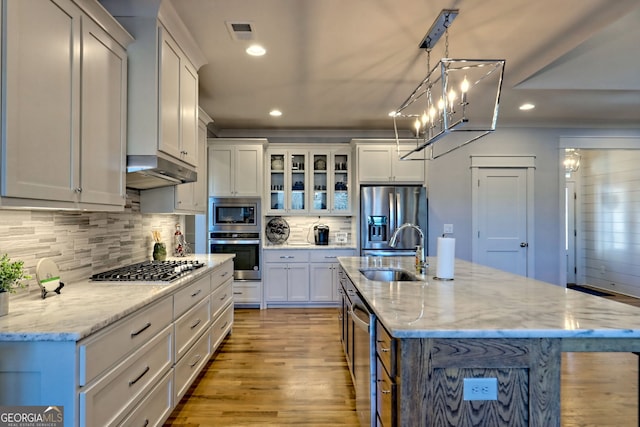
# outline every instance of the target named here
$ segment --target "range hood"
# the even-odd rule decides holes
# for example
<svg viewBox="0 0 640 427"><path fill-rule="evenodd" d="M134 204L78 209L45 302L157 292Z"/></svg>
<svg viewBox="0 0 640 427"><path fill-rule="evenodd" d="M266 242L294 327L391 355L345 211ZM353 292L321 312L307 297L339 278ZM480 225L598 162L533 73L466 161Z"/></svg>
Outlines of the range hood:
<svg viewBox="0 0 640 427"><path fill-rule="evenodd" d="M127 166L126 187L141 190L169 186L173 186L184 183L193 182L197 180L197 174L195 168L158 153L154 155L127 155Z"/></svg>

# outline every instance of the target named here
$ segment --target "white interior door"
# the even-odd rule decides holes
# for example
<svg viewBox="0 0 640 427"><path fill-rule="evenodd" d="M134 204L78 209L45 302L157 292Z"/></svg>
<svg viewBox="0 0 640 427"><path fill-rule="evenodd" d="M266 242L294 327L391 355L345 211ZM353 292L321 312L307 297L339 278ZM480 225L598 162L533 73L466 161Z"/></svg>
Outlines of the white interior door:
<svg viewBox="0 0 640 427"><path fill-rule="evenodd" d="M475 233L474 262L524 276L528 276L528 252L529 248L528 233L528 201L527 168L478 168L476 183L474 187L475 213Z"/></svg>

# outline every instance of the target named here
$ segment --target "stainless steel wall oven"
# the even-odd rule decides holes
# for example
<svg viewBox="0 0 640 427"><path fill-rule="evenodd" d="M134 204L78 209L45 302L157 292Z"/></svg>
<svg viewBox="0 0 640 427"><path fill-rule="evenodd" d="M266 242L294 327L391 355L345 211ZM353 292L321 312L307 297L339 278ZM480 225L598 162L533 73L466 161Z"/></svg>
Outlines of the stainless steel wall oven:
<svg viewBox="0 0 640 427"><path fill-rule="evenodd" d="M213 254L218 253L227 254L231 253L235 254L234 263L234 280L252 280L257 281L261 280L261 221L260 198L209 198L209 252Z"/></svg>

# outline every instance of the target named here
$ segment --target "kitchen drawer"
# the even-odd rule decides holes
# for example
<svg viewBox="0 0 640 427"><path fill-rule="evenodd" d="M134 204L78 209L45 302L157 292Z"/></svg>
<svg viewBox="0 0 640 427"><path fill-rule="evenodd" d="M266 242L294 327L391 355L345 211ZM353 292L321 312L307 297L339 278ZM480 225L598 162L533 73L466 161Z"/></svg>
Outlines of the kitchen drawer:
<svg viewBox="0 0 640 427"><path fill-rule="evenodd" d="M376 396L376 402L378 425L389 427L395 425L394 418L395 416L394 411L396 395L396 386L393 380L390 378L385 369L379 356L377 359L377 373Z"/></svg>
<svg viewBox="0 0 640 427"><path fill-rule="evenodd" d="M327 262L332 263L337 262L337 257L352 256L356 256L356 251L349 249L330 249L324 250L310 250L310 262Z"/></svg>
<svg viewBox="0 0 640 427"><path fill-rule="evenodd" d="M211 314L211 303L209 298L206 298L188 311L181 317L175 321L175 361L180 360L191 346L206 329L210 326Z"/></svg>
<svg viewBox="0 0 640 427"><path fill-rule="evenodd" d="M90 386L83 389L79 394L80 424L86 426L109 426L114 425L128 412L141 401L143 397L172 366L172 327L168 326L106 375Z"/></svg>
<svg viewBox="0 0 640 427"><path fill-rule="evenodd" d="M265 263L274 262L282 263L283 262L287 263L300 262L309 262L309 250L265 250L263 253Z"/></svg>
<svg viewBox="0 0 640 427"><path fill-rule="evenodd" d="M206 297L208 297L211 291L211 275L207 275L198 279L193 283L178 292L174 295L174 302L173 319L177 319L190 308Z"/></svg>
<svg viewBox="0 0 640 427"><path fill-rule="evenodd" d="M172 409L173 385L174 371L170 370L141 402L119 425L123 427L134 426L145 426L152 427L161 426L171 413Z"/></svg>
<svg viewBox="0 0 640 427"><path fill-rule="evenodd" d="M389 376L395 378L397 374L396 371L396 341L388 333L378 320L376 323L376 352Z"/></svg>
<svg viewBox="0 0 640 427"><path fill-rule="evenodd" d="M121 320L108 328L80 342L78 347L79 383L81 387L86 385L103 372L112 366L128 354L147 342L160 331L172 322L171 314L173 301L170 296L153 305Z"/></svg>
<svg viewBox="0 0 640 427"><path fill-rule="evenodd" d="M222 341L228 334L231 330L233 325L234 313L234 304L229 304L223 311L219 317L214 321L211 330L211 353L214 353Z"/></svg>
<svg viewBox="0 0 640 427"><path fill-rule="evenodd" d="M211 293L211 318L214 319L218 317L222 310L233 298L233 281L231 277L226 283Z"/></svg>
<svg viewBox="0 0 640 427"><path fill-rule="evenodd" d="M247 303L260 303L262 295L262 282L241 281L237 281L233 283L233 296L234 302L238 304Z"/></svg>
<svg viewBox="0 0 640 427"><path fill-rule="evenodd" d="M175 375L174 406L178 404L186 392L193 381L202 369L209 359L211 346L211 335L208 330L204 335L202 335L180 361L177 362L174 369Z"/></svg>
<svg viewBox="0 0 640 427"><path fill-rule="evenodd" d="M211 273L211 290L213 291L223 284L229 279L233 277L234 264L232 260L226 262L220 266Z"/></svg>

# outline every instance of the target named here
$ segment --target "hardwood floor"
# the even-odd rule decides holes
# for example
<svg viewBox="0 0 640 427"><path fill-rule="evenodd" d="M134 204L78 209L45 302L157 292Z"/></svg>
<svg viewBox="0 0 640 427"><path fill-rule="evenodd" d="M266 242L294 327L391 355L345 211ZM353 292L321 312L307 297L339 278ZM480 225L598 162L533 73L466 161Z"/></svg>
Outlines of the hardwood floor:
<svg viewBox="0 0 640 427"><path fill-rule="evenodd" d="M336 309L236 309L233 331L164 425L173 427L290 425L303 426L357 426L358 422L355 412L354 394L339 338ZM627 353L565 353L562 360L561 425L571 427L637 426L638 378L638 356Z"/></svg>
<svg viewBox="0 0 640 427"><path fill-rule="evenodd" d="M177 427L216 426L255 426L278 425L315 426L359 426L355 410L355 397L339 337L337 309L236 309L233 331L189 391L165 425Z"/></svg>

